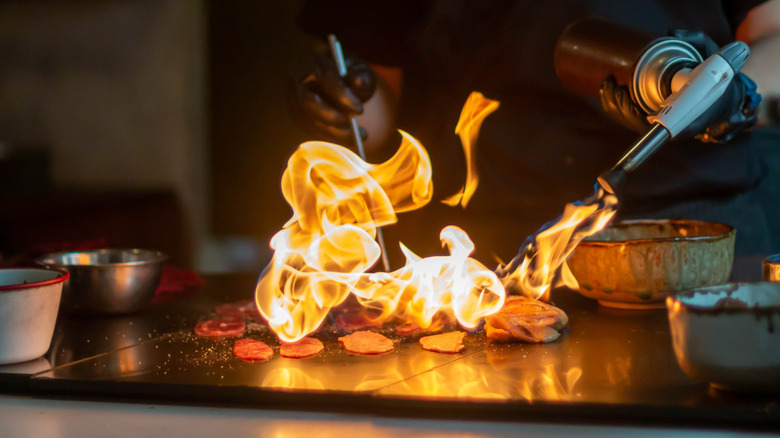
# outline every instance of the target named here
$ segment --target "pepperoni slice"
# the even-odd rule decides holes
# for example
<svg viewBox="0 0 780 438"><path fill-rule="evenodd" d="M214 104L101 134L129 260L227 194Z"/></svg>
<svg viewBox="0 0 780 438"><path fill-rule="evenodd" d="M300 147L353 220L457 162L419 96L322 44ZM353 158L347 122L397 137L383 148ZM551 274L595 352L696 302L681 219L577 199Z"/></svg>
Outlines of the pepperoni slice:
<svg viewBox="0 0 780 438"><path fill-rule="evenodd" d="M380 334L369 331L359 331L337 339L344 347L346 351L357 354L368 355L373 355L385 353L393 350L394 346L391 340Z"/></svg>
<svg viewBox="0 0 780 438"><path fill-rule="evenodd" d="M415 322L409 323L397 326L395 328L396 333L401 336L410 336L418 331L419 327Z"/></svg>
<svg viewBox="0 0 780 438"><path fill-rule="evenodd" d="M235 316L240 317L244 315L242 306L250 301L246 300L241 300L243 301L222 304L218 306L216 306L215 311L217 314L225 316Z"/></svg>
<svg viewBox="0 0 780 438"><path fill-rule="evenodd" d="M336 328L342 331L350 332L371 327L377 327L382 324L371 320L366 314L360 311L345 311L335 316L335 324Z"/></svg>
<svg viewBox="0 0 780 438"><path fill-rule="evenodd" d="M234 355L240 359L247 362L264 362L270 360L274 355L273 349L263 342L257 340L244 338L235 341L233 348Z"/></svg>
<svg viewBox="0 0 780 438"><path fill-rule="evenodd" d="M243 320L233 316L227 316L223 317L201 321L197 323L194 329L195 334L199 336L214 339L230 337L237 337L243 334L246 326Z"/></svg>
<svg viewBox="0 0 780 438"><path fill-rule="evenodd" d="M254 318L260 316L259 312L253 300L241 300L238 301L222 304L215 308L215 312L220 315L242 317L250 317Z"/></svg>
<svg viewBox="0 0 780 438"><path fill-rule="evenodd" d="M280 347L280 356L287 358L305 358L315 356L324 350L324 347L321 341L315 338L310 337L306 337L294 343L282 343Z"/></svg>
<svg viewBox="0 0 780 438"><path fill-rule="evenodd" d="M457 353L463 350L465 347L462 342L467 333L460 331L454 331L446 333L428 336L420 338L421 347L426 350L443 353Z"/></svg>

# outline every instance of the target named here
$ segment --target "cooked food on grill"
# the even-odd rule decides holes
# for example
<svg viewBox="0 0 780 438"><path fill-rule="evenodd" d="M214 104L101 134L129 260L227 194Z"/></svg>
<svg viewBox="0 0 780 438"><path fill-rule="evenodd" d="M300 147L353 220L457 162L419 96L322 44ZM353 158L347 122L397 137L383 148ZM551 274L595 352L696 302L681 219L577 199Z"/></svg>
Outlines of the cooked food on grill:
<svg viewBox="0 0 780 438"><path fill-rule="evenodd" d="M369 331L360 331L338 338L345 350L351 353L366 355L373 355L385 353L393 350L394 346L391 340L380 334Z"/></svg>
<svg viewBox="0 0 780 438"><path fill-rule="evenodd" d="M215 307L215 312L220 315L228 316L247 317L260 317L259 312L253 300L239 300L241 301L232 302L219 305Z"/></svg>
<svg viewBox="0 0 780 438"><path fill-rule="evenodd" d="M234 316L226 316L202 321L197 323L194 329L194 333L199 336L215 339L216 338L237 337L243 334L246 326L243 320Z"/></svg>
<svg viewBox="0 0 780 438"><path fill-rule="evenodd" d="M419 327L416 323L412 322L401 325L396 326L395 329L396 333L401 336L410 336L419 331Z"/></svg>
<svg viewBox="0 0 780 438"><path fill-rule="evenodd" d="M420 338L420 343L423 349L436 352L445 353L457 353L463 350L465 347L462 341L466 335L466 333L461 331L455 331L446 333L428 336Z"/></svg>
<svg viewBox="0 0 780 438"><path fill-rule="evenodd" d="M527 297L513 296L507 298L505 303L501 310L486 319L485 328L487 338L495 341L508 342L514 342L519 341L533 343L545 343L555 341L560 335L560 330L568 324L568 316L560 309L551 305Z"/></svg>
<svg viewBox="0 0 780 438"><path fill-rule="evenodd" d="M339 331L353 332L357 330L380 326L381 323L371 320L366 314L359 310L350 310L339 313L335 316L335 326Z"/></svg>
<svg viewBox="0 0 780 438"><path fill-rule="evenodd" d="M264 362L270 360L274 355L273 349L263 342L257 340L244 338L235 341L233 348L234 355L240 359L247 362Z"/></svg>
<svg viewBox="0 0 780 438"><path fill-rule="evenodd" d="M300 359L315 356L324 350L324 347L321 341L315 338L310 337L306 337L294 343L282 343L280 347L280 356L287 358L295 358Z"/></svg>

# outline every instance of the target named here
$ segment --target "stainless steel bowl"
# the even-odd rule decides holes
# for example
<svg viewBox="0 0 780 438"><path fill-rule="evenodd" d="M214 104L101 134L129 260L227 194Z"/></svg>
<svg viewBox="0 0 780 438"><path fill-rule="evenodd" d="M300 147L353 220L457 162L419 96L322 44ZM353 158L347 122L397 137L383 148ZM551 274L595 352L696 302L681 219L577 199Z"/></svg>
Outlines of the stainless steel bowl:
<svg viewBox="0 0 780 438"><path fill-rule="evenodd" d="M70 280L65 283L62 294L61 310L71 313L116 314L125 314L138 311L146 307L154 295L162 274L163 263L168 256L160 251L140 249L100 249L85 251L52 253L36 259L37 263L43 266L62 269L70 273Z"/></svg>

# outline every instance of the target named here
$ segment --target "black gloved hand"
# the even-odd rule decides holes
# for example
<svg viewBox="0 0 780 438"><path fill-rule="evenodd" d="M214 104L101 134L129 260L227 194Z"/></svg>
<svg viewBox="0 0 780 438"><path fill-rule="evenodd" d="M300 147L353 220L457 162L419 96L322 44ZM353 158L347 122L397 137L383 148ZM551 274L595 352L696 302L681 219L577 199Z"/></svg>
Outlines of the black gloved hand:
<svg viewBox="0 0 780 438"><path fill-rule="evenodd" d="M352 140L350 117L363 112L363 103L373 95L376 88L376 75L368 64L357 56L346 52L344 54L347 73L343 78L339 76L337 67L330 53L326 49L315 53L311 63L292 75L288 95L288 103L291 116L294 122L319 139L333 141L343 144L350 144ZM361 127L361 135L365 140L366 132Z"/></svg>
<svg viewBox="0 0 780 438"><path fill-rule="evenodd" d="M676 138L694 137L703 142L727 142L743 129L752 126L756 121L756 110L761 97L756 92L755 83L742 73L738 73L724 93L715 103L680 134ZM608 77L603 82L599 91L602 109L609 118L641 134L646 133L650 126L646 119L648 115L634 102L627 87L616 84L614 78ZM686 41L698 51L705 60L720 48L704 33L699 31L673 30L671 36Z"/></svg>
<svg viewBox="0 0 780 438"><path fill-rule="evenodd" d="M651 126L647 119L648 114L632 100L631 94L627 86L617 84L615 78L611 75L602 82L599 91L599 95L602 109L607 116L614 121L638 133L643 134L647 132Z"/></svg>

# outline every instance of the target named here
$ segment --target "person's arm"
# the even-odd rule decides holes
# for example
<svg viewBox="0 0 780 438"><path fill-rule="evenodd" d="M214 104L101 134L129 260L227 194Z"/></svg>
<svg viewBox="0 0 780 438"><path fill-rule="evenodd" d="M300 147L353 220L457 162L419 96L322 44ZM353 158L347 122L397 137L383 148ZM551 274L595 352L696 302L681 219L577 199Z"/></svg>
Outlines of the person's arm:
<svg viewBox="0 0 780 438"><path fill-rule="evenodd" d="M742 71L754 80L758 87L757 91L763 95L762 107L759 112L759 125L768 123L766 106L772 99L780 99L780 0L770 0L750 10L744 21L739 26L736 33L737 39L748 43L751 49L751 54L747 64L743 67Z"/></svg>

